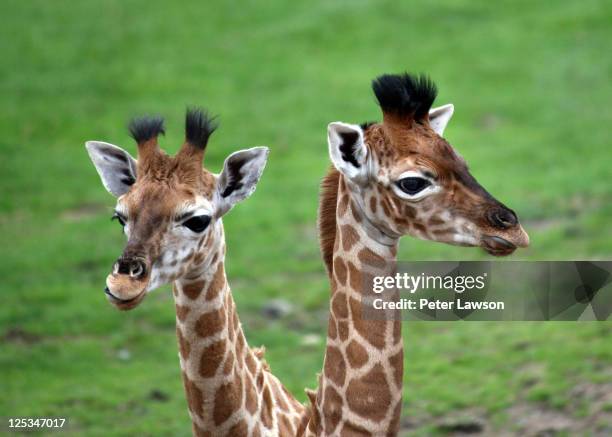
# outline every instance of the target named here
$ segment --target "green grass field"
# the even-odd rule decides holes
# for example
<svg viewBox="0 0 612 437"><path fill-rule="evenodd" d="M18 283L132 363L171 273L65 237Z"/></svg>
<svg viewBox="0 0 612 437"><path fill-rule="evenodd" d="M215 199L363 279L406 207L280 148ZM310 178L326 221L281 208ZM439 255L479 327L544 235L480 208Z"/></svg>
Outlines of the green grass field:
<svg viewBox="0 0 612 437"><path fill-rule="evenodd" d="M428 72L440 87L437 104L455 103L455 115L445 134L464 157L481 183L518 213L531 238L531 247L514 255L515 260L610 259L612 252L612 178L609 128L612 112L611 3L597 0L546 2L445 0L412 5L399 1L219 2L26 1L6 0L0 15L0 295L0 416L67 416L69 436L190 435L190 425L179 372L172 298L168 286L155 292L135 311L121 314L107 303L102 290L106 274L125 243L117 224L109 221L114 201L104 190L83 146L86 139L106 140L136 152L124 126L130 117L147 112L165 115L168 132L161 145L175 153L183 137L182 122L186 105L201 104L220 116L221 126L209 145L205 165L216 173L230 151L263 144L271 148L268 166L254 195L225 218L228 274L250 345L266 345L272 370L303 401L303 387L313 387L323 356L329 288L318 250L315 225L318 183L328 165L325 125L331 121L358 122L381 119L369 86L371 79L384 72ZM471 429L479 435L610 435L612 431L612 325L605 323L472 323L406 323L405 403L402 430L407 435L447 435ZM486 259L481 251L404 239L402 260ZM292 315L272 322L261 311L270 299L285 299L295 306Z"/></svg>

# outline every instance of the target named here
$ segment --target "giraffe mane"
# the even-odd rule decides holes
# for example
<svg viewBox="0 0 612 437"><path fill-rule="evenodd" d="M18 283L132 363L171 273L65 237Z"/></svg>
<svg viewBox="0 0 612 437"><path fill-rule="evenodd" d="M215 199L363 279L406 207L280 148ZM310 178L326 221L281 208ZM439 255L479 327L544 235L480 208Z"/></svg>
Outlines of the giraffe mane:
<svg viewBox="0 0 612 437"><path fill-rule="evenodd" d="M328 275L332 275L333 252L336 236L336 215L337 201L340 173L338 170L331 166L321 182L320 189L320 199L317 224L318 226L319 240L321 253L325 264Z"/></svg>

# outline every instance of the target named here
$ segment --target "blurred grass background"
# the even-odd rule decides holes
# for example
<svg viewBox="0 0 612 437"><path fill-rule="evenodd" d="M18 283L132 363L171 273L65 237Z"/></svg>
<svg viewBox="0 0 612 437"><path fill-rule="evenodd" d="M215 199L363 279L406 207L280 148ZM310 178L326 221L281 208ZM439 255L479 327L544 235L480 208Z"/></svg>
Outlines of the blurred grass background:
<svg viewBox="0 0 612 437"><path fill-rule="evenodd" d="M165 115L168 133L161 145L173 154L181 143L183 111L188 104L204 105L221 117L221 126L209 145L205 166L218 172L226 155L239 148L268 144L271 150L268 166L254 196L227 215L228 275L251 346L266 345L272 370L303 401L303 387L315 387L315 375L322 365L329 287L318 252L315 227L318 183L328 165L325 134L328 121L358 122L381 119L368 83L383 72L428 72L441 90L436 104L455 103L456 113L445 134L470 164L473 173L489 191L516 211L531 237L532 246L514 255L515 260L609 259L612 252L612 178L609 127L612 114L611 2L593 0L548 2L440 0L431 2L361 1L260 2L32 1L4 0L0 17L0 294L0 416L67 416L71 435L190 435L190 424L179 374L172 299L168 286L155 292L135 311L121 314L107 303L102 291L105 275L125 243L116 223L108 221L115 201L104 190L84 150L85 140L106 140L136 152L125 128L128 118L145 112ZM476 434L609 435L612 431L612 330L609 323L408 323L404 325L406 353L403 431L406 435L448 435L471 429ZM403 239L401 260L480 259L487 257L477 250ZM261 310L274 298L292 303L290 315L272 320Z"/></svg>

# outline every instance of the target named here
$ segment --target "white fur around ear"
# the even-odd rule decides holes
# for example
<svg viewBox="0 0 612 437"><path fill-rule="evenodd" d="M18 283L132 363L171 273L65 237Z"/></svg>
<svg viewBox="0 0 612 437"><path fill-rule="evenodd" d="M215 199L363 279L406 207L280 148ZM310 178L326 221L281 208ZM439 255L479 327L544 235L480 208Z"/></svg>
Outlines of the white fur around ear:
<svg viewBox="0 0 612 437"><path fill-rule="evenodd" d="M367 171L367 149L364 143L363 131L360 126L341 122L333 122L328 125L328 142L330 158L335 167L342 173L350 179L354 180L366 175Z"/></svg>
<svg viewBox="0 0 612 437"><path fill-rule="evenodd" d="M121 148L108 143L96 141L88 141L86 144L86 149L100 177L105 188L115 197L119 197L127 192L136 179L136 160L127 152Z"/></svg>
<svg viewBox="0 0 612 437"><path fill-rule="evenodd" d="M438 135L442 136L445 129L453 114L454 110L453 104L447 104L436 108L432 108L429 112L429 121L432 128Z"/></svg>
<svg viewBox="0 0 612 437"><path fill-rule="evenodd" d="M218 177L217 188L219 203L219 215L223 215L237 203L242 200L250 196L254 191L264 169L266 164L269 151L268 147L256 147L232 153L225 161L223 171Z"/></svg>

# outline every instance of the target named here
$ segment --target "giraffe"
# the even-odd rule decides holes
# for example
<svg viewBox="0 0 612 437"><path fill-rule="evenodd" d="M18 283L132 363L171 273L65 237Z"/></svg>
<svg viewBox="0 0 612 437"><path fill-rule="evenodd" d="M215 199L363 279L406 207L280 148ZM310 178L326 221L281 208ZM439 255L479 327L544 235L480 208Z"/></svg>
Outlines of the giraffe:
<svg viewBox="0 0 612 437"><path fill-rule="evenodd" d="M333 166L322 181L318 225L322 254L331 283L330 315L324 364L317 391L307 392L311 402L306 435L375 436L392 436L398 433L402 401L403 347L399 316L388 312L382 320L368 320L362 317L361 300L371 296L372 275L394 275L399 238L404 235L456 245L481 247L492 256L508 256L518 247L526 247L530 241L514 212L490 195L471 175L464 160L441 135L455 110L452 104L430 109L437 93L436 85L425 76L402 75L381 75L372 82L373 90L383 113L383 123L349 124L337 121L328 125L328 147ZM396 292L377 296L391 301L399 297Z"/></svg>
<svg viewBox="0 0 612 437"><path fill-rule="evenodd" d="M186 111L186 140L174 158L159 149L157 137L165 132L162 118L154 117L135 119L130 125L130 131L138 146L138 161L122 148L103 142L91 141L86 143L86 148L107 190L118 199L113 218L120 222L128 242L107 278L105 293L111 304L121 310L130 310L139 305L149 292L172 281L176 313L176 332L178 340L180 365L194 436L294 436L302 418L305 407L294 398L271 372L263 357L263 349L251 349L246 341L227 280L224 265L226 248L222 218L234 205L252 194L267 161L268 148L257 147L232 153L225 161L222 172L217 176L202 167L205 148L217 124L206 112L197 108Z"/></svg>

